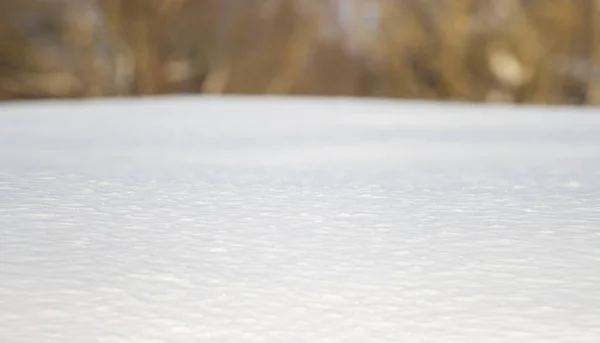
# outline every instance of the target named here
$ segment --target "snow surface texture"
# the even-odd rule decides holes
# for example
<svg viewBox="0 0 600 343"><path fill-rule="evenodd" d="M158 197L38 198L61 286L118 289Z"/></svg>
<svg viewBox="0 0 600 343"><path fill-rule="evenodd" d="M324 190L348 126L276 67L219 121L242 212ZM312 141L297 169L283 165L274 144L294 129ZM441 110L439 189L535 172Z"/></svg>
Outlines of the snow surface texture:
<svg viewBox="0 0 600 343"><path fill-rule="evenodd" d="M187 98L67 103L3 104L0 114L0 343L131 342L551 342L600 342L600 115L591 110L491 107L375 101Z"/></svg>

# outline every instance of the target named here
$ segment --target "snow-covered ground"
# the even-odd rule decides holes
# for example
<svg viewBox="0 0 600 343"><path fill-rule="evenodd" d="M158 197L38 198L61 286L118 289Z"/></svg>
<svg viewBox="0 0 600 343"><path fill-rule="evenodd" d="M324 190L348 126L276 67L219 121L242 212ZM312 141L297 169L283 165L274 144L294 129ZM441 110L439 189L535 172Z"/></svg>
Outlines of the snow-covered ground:
<svg viewBox="0 0 600 343"><path fill-rule="evenodd" d="M592 110L491 107L375 101L214 98L175 98L158 100L0 104L0 343L134 342L286 342L529 342L600 342L600 114Z"/></svg>

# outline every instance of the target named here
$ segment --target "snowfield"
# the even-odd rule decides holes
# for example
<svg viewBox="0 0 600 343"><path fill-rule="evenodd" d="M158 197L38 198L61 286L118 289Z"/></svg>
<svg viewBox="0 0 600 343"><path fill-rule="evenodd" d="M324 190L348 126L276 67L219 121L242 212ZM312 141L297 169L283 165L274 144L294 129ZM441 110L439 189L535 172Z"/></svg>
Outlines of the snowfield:
<svg viewBox="0 0 600 343"><path fill-rule="evenodd" d="M444 343L499 342L600 343L600 113L594 109L485 107L456 104L328 99L179 97L159 99L64 102L6 103L0 105L0 343L161 342L280 343L369 342Z"/></svg>

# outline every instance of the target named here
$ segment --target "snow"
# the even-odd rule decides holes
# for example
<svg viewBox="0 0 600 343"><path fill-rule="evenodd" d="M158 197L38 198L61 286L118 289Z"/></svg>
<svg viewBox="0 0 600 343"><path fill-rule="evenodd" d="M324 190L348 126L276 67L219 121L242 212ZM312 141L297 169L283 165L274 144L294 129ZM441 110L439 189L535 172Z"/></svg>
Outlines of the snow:
<svg viewBox="0 0 600 343"><path fill-rule="evenodd" d="M66 102L8 103L0 105L0 341L14 343L37 342L389 342L600 342L600 115L592 109L492 106L336 99L180 97L159 99Z"/></svg>

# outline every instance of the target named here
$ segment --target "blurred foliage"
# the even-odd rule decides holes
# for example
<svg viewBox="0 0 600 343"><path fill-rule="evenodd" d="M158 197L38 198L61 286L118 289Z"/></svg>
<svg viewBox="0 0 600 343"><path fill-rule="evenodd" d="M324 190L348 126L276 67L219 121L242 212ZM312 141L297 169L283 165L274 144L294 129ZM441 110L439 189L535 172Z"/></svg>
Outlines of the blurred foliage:
<svg viewBox="0 0 600 343"><path fill-rule="evenodd" d="M193 93L284 94L372 96L400 98L553 104L600 104L600 0L200 0L0 0L0 99L63 98Z"/></svg>

